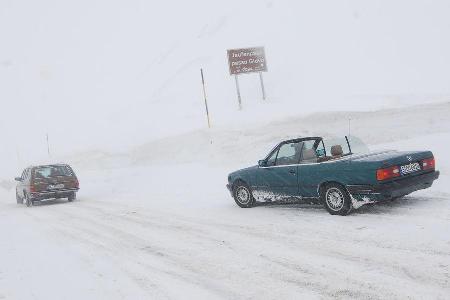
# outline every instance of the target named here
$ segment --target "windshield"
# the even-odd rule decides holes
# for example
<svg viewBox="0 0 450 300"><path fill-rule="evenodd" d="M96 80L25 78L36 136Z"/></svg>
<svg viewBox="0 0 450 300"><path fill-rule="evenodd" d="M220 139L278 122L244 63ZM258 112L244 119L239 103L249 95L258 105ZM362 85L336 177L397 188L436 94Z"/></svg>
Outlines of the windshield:
<svg viewBox="0 0 450 300"><path fill-rule="evenodd" d="M45 178L61 176L72 176L72 172L71 171L67 166L61 166L47 166L37 167L34 172L35 172L35 177L38 178Z"/></svg>
<svg viewBox="0 0 450 300"><path fill-rule="evenodd" d="M316 149L316 153L319 158L319 161L323 161L327 160L334 159L352 154L359 154L368 153L369 149L362 141L362 140L354 136L347 136L349 137L333 138L325 138L318 144Z"/></svg>
<svg viewBox="0 0 450 300"><path fill-rule="evenodd" d="M318 138L314 137L287 141L280 144L272 150L265 160L265 166L270 167L275 166L299 164L307 164L318 163L340 159L340 158L354 154L363 154L369 152L368 148L359 138L352 136L345 136L340 138Z"/></svg>

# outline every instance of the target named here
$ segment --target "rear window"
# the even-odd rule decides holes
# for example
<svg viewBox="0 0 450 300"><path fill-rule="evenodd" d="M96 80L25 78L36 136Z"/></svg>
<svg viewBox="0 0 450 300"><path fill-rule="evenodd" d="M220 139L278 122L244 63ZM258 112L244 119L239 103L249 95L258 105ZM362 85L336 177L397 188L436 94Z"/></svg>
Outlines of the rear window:
<svg viewBox="0 0 450 300"><path fill-rule="evenodd" d="M35 176L35 178L45 178L63 176L73 176L73 173L70 167L61 165L62 166L44 166L35 168L34 172Z"/></svg>

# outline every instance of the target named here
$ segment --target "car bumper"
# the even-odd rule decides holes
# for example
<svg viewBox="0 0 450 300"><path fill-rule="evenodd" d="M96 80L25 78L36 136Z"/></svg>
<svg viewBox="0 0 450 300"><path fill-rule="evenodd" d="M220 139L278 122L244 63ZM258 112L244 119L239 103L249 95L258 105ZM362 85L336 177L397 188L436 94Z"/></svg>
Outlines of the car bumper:
<svg viewBox="0 0 450 300"><path fill-rule="evenodd" d="M64 198L69 196L74 193L78 192L78 189L65 189L63 190L47 191L31 193L31 199L34 200L40 200L58 198Z"/></svg>
<svg viewBox="0 0 450 300"><path fill-rule="evenodd" d="M427 173L418 175L400 179L386 183L382 183L375 185L348 185L347 189L352 196L358 201L369 201L373 202L386 200L407 195L415 191L431 187L434 180L438 179L439 175L439 170Z"/></svg>

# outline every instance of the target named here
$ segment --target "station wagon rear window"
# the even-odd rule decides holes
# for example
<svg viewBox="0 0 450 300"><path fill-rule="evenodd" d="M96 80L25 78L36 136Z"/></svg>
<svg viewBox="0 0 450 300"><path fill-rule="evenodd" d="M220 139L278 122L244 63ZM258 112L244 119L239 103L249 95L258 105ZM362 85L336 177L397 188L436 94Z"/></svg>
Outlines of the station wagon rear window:
<svg viewBox="0 0 450 300"><path fill-rule="evenodd" d="M73 174L69 167L65 166L43 166L41 167L37 167L34 171L35 177L38 178L45 178L63 176L72 176Z"/></svg>

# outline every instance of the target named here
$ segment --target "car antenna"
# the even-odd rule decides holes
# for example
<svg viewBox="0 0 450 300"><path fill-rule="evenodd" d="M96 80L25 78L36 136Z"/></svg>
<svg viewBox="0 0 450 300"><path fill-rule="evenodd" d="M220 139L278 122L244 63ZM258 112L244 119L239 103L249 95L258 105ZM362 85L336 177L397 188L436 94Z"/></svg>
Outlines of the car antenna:
<svg viewBox="0 0 450 300"><path fill-rule="evenodd" d="M351 117L348 117L348 136L350 136L351 128Z"/></svg>
<svg viewBox="0 0 450 300"><path fill-rule="evenodd" d="M352 154L352 152L349 140L350 135L351 131L351 118L349 115L348 120L348 137L346 137L347 144L349 148L350 154ZM352 159L350 155L350 160Z"/></svg>

